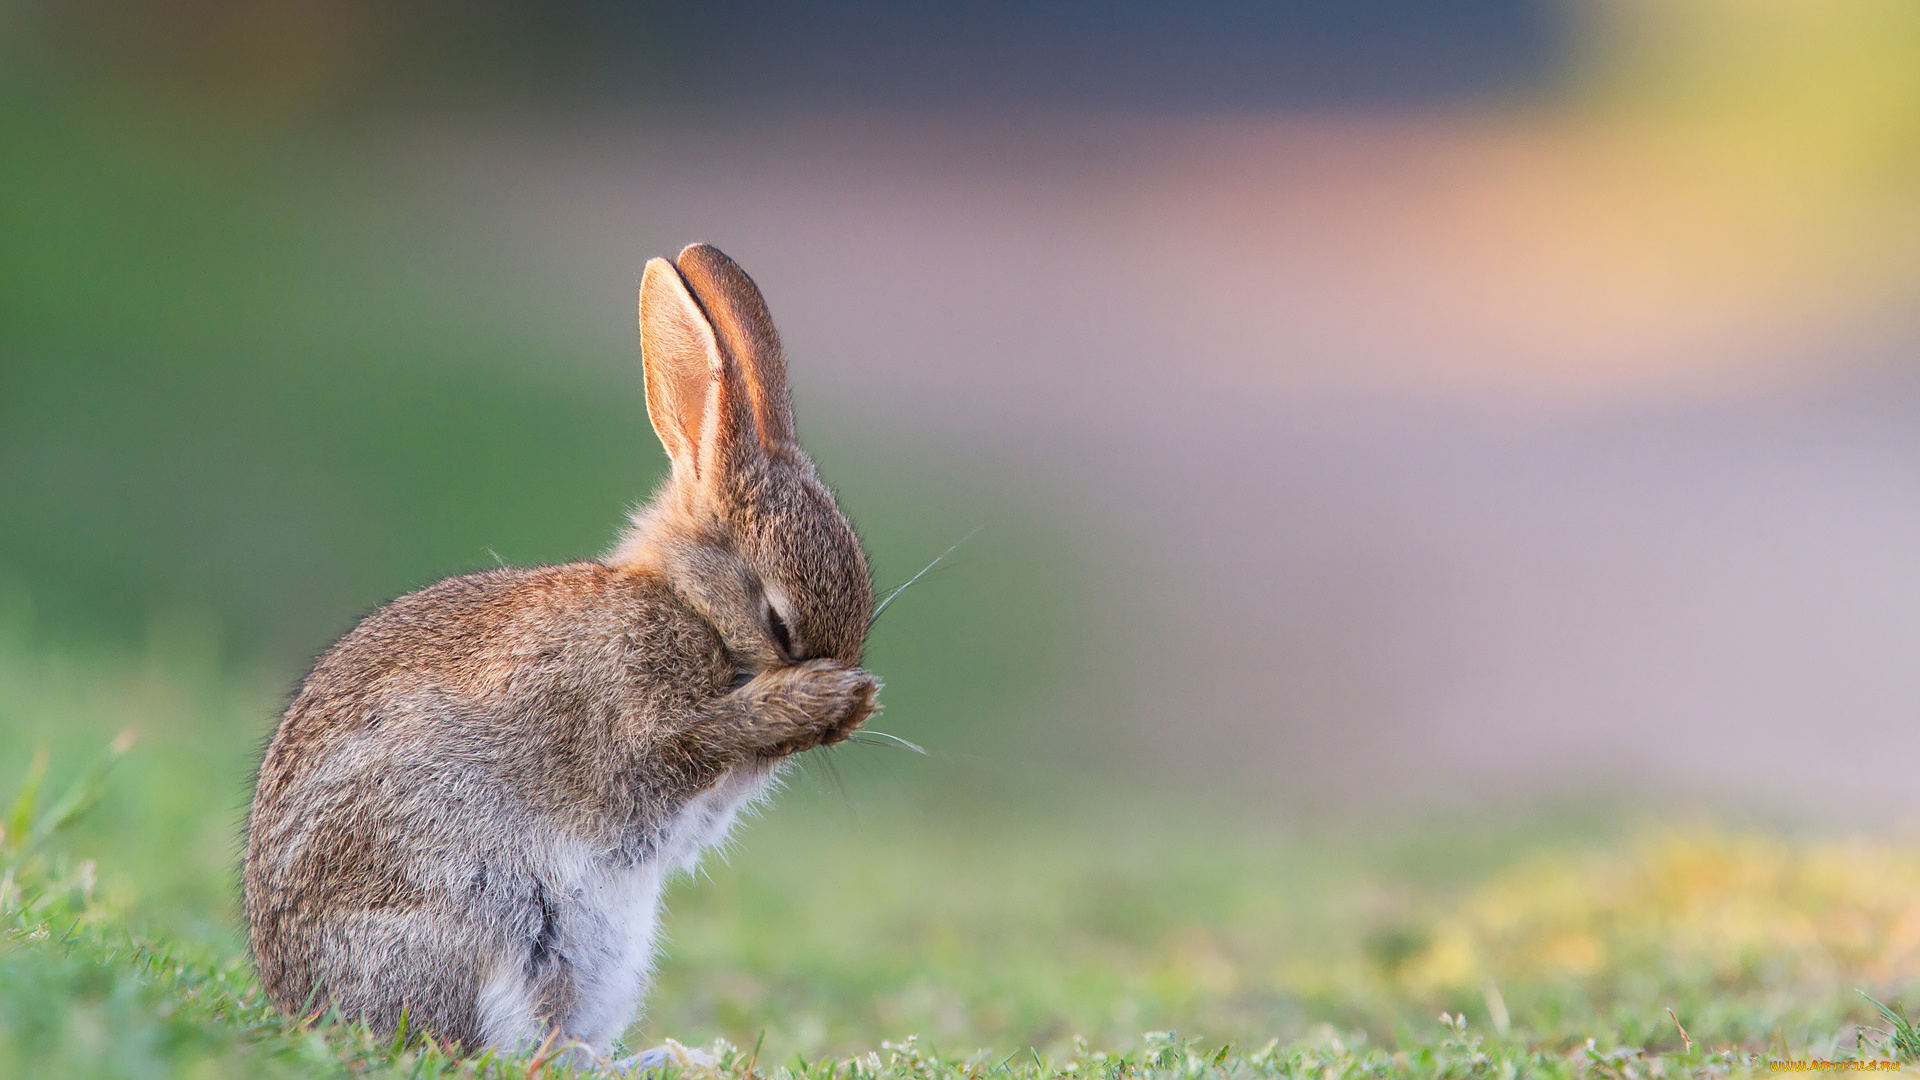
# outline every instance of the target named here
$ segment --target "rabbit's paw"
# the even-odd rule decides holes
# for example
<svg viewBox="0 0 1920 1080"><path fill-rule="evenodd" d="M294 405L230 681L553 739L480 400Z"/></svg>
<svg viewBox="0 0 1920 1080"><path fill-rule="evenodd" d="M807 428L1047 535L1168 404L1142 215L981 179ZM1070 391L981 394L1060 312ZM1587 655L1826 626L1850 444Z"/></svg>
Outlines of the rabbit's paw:
<svg viewBox="0 0 1920 1080"><path fill-rule="evenodd" d="M613 1062L612 1067L617 1074L627 1075L656 1069L671 1063L679 1066L683 1069L712 1069L716 1063L715 1058L706 1051L687 1047L669 1038L663 1044L637 1054Z"/></svg>
<svg viewBox="0 0 1920 1080"><path fill-rule="evenodd" d="M830 722L822 729L820 745L831 745L845 740L869 718L879 711L877 695L881 687L881 681L863 668L843 668L832 673L832 705L825 713Z"/></svg>
<svg viewBox="0 0 1920 1080"><path fill-rule="evenodd" d="M881 682L868 671L831 660L814 660L761 675L757 679L761 709L770 744L766 750L779 756L841 742L877 711L876 699Z"/></svg>

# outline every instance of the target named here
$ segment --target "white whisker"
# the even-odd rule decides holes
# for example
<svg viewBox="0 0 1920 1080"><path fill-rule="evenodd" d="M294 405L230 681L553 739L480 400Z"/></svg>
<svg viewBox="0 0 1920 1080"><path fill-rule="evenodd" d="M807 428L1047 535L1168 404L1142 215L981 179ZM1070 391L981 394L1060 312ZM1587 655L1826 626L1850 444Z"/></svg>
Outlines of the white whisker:
<svg viewBox="0 0 1920 1080"><path fill-rule="evenodd" d="M928 756L928 751L922 747L912 742L891 734L871 729L863 729L854 736L854 741L860 741L857 735L868 735L878 737L889 741L923 756Z"/></svg>
<svg viewBox="0 0 1920 1080"><path fill-rule="evenodd" d="M904 591L923 577L955 550L969 540L981 530L977 527L933 560L919 572L905 582L888 593L882 600L869 620L869 626L876 622L890 604Z"/></svg>

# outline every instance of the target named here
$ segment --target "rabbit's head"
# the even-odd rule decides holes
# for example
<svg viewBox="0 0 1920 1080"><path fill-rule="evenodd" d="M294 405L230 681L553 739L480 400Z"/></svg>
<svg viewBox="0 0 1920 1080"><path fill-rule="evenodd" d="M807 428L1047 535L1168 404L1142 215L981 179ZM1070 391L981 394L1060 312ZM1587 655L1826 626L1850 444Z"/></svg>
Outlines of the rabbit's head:
<svg viewBox="0 0 1920 1080"><path fill-rule="evenodd" d="M614 563L646 568L663 575L674 592L717 632L746 674L820 657L858 664L873 606L871 576L858 537L796 440L782 350L764 300L752 280L730 258L711 246L696 243L671 262L656 257L646 265L640 293L640 325L647 403L651 421L673 464L670 479L635 521L636 529L613 556Z"/></svg>

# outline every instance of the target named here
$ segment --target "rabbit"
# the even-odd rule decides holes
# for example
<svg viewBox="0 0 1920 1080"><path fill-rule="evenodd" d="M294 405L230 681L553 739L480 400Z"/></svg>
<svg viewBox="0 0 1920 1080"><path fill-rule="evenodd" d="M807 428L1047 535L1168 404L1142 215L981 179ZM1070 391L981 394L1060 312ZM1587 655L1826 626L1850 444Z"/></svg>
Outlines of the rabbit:
<svg viewBox="0 0 1920 1080"><path fill-rule="evenodd" d="M782 350L761 292L732 259L702 243L646 265L638 303L648 417L672 463L669 477L604 559L553 566L492 569L442 581L380 607L319 656L280 720L261 761L247 825L243 880L252 955L272 1003L294 1017L329 1009L389 1036L403 1025L463 1050L566 1044L599 1059L633 1018L649 980L663 883L721 839L794 754L843 741L876 711L880 681L859 666L875 601L868 563L855 531L795 438Z"/></svg>

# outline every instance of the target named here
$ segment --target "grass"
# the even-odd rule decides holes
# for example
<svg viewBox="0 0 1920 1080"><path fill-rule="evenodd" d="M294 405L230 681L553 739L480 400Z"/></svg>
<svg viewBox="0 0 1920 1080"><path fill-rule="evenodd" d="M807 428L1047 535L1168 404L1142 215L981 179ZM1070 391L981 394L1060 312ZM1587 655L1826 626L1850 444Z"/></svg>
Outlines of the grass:
<svg viewBox="0 0 1920 1080"><path fill-rule="evenodd" d="M1724 1075L1782 1060L1920 1061L1902 1004L1920 992L1920 848L1891 841L1697 825L1681 828L1573 812L1506 820L1469 817L1398 828L1284 821L1131 781L1020 777L868 746L840 753L838 786L815 762L729 852L671 891L667 952L646 1018L627 1035L634 1048L669 1038L719 1049L721 1075L782 1080L1037 1077L1614 1076ZM10 784L0 855L0 1076L567 1076L577 1063L524 1056L457 1060L429 1043L377 1039L332 1017L292 1023L266 1006L245 958L233 893L231 841L249 753L240 734L273 707L265 685L175 658L39 649L17 632L0 646L0 760ZM142 737L95 753L127 725Z"/></svg>

